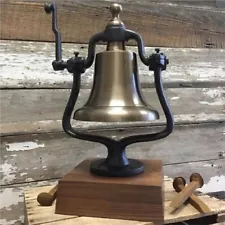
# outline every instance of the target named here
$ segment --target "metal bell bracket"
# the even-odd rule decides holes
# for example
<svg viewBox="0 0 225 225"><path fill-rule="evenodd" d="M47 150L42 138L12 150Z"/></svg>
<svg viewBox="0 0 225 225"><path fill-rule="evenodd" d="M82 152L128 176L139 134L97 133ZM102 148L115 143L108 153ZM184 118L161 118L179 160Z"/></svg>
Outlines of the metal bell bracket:
<svg viewBox="0 0 225 225"><path fill-rule="evenodd" d="M104 31L96 34L92 36L89 42L87 58L79 57L77 51L74 56L66 61L62 61L61 36L58 30L57 15L57 9L55 3L51 4L45 4L44 7L46 13L52 13L52 29L55 35L55 41L56 49L55 54L56 60L52 61L53 70L62 70L67 69L69 73L73 73L73 85L70 96L63 115L62 124L64 131L69 135L75 138L104 144L108 149L108 156L106 160L106 163L111 166L125 166L129 164L129 162L125 154L125 149L128 145L139 142L153 141L164 138L172 132L174 125L174 119L164 94L161 76L161 72L165 70L169 61L163 53L160 53L160 49L155 49L155 52L149 56L145 55L143 40L138 34L133 31L127 29L123 23L118 23L107 25ZM80 89L81 74L84 73L87 68L91 67L94 61L96 42L108 42L117 41L126 42L132 39L136 41L138 48L138 53L142 63L149 67L149 71L154 71L154 79L156 91L162 108L166 118L166 126L162 131L155 133L140 135L134 135L123 138L119 140L114 140L113 138L90 134L83 134L72 128L70 120ZM110 7L110 11L114 17L118 17L119 13L121 9L118 4L114 4L114 7ZM113 149L118 149L115 151L110 151Z"/></svg>

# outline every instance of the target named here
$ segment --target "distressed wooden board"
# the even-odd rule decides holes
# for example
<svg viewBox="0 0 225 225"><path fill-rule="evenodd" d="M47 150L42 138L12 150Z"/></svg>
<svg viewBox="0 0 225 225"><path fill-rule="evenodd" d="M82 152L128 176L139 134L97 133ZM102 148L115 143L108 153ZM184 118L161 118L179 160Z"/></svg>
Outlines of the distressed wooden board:
<svg viewBox="0 0 225 225"><path fill-rule="evenodd" d="M153 3L149 1L119 1L122 3L124 10L121 17L128 28L138 32L143 36L143 39L148 46L192 47L196 47L225 48L225 27L224 22L225 18L225 14L223 9L215 7L215 0L213 4L214 7L208 8L209 4L202 0L201 7L197 7L194 3L192 8L189 0L189 7L185 7L184 5L163 3L159 4ZM1 1L2 14L1 39L33 40L38 41L51 41L55 39L51 30L51 17L44 12L42 3L46 1L39 0L34 3L15 0L13 1ZM91 35L99 31L103 30L110 18L110 14L108 8L112 1L94 1L86 0L80 1L75 0L63 2L57 1L58 5L58 14L60 30L62 31L62 38L64 42L68 42L87 43ZM19 16L20 20L17 19ZM37 4L39 2L42 4Z"/></svg>
<svg viewBox="0 0 225 225"><path fill-rule="evenodd" d="M62 126L62 120L47 120L43 121L25 122L12 123L0 124L0 137L30 134L49 133L63 131ZM98 132L100 129L100 133L111 130L120 131L124 131L128 128L133 129L144 128L155 129L160 130L160 127L165 126L166 120L165 118L152 122L144 122L146 123L138 122L117 123L85 122L71 121L71 123L74 128L83 132ZM177 126L186 125L197 126L203 124L219 123L223 123L225 118L225 114L203 114L198 114L176 115L174 117L175 124L175 128ZM121 138L124 136L120 136L117 138ZM128 135L126 132L124 135Z"/></svg>
<svg viewBox="0 0 225 225"><path fill-rule="evenodd" d="M51 133L3 137L1 143L1 149L2 161L0 173L2 177L1 184L4 185L22 182L56 178L61 176L71 169L84 159L90 157L106 157L106 149L103 145L71 138L63 132L56 133ZM154 158L162 159L164 164L175 164L189 162L204 161L218 159L224 159L225 124L209 124L194 126L177 126L172 134L163 140L152 142L138 143L127 147L127 154L129 157L140 158ZM145 128L135 129L130 128L120 132L112 131L104 131L105 135L117 137L130 135L133 133L143 133L155 131L155 129L149 129ZM225 174L225 166L217 169ZM207 168L208 163L205 163Z"/></svg>
<svg viewBox="0 0 225 225"><path fill-rule="evenodd" d="M1 112L1 119L2 123L30 122L31 121L59 120L61 119L70 94L71 89L54 89L18 90L15 89L11 90L0 90ZM203 119L209 115L214 114L215 120L217 119L216 115L223 115L225 120L225 87L220 88L206 88L196 89L188 88L184 89L180 88L174 89L166 89L165 92L169 103L174 115L176 116L177 121L179 121L179 117L185 117L188 121L188 115L201 114ZM164 116L158 98L154 89L143 89L144 96L149 103L151 105L157 109L162 117ZM90 94L90 89L81 89L75 110L81 107L86 103Z"/></svg>
<svg viewBox="0 0 225 225"><path fill-rule="evenodd" d="M0 137L5 137L5 136L29 134L48 133L63 131L62 126L62 120L44 120L46 121L23 122L12 123L0 124ZM154 127L165 126L166 121L165 118L158 120L151 123L149 122L141 123L143 122L132 122L122 123L118 122L118 123L85 122L71 121L72 126L78 129L85 131L96 131L97 129L106 130L124 130L124 128L131 128L136 129L142 127ZM225 121L225 117L224 113L222 114L207 114L202 113L198 114L174 115L175 126L180 125L193 125L204 124L217 123L221 123Z"/></svg>
<svg viewBox="0 0 225 225"><path fill-rule="evenodd" d="M2 215L2 219L0 219L0 224L5 225L24 225L24 191L26 189L29 187L35 187L44 186L43 188L48 185L52 185L56 184L56 181L50 181L25 183L21 183L20 185L9 186L5 186L1 188L0 193L0 200L4 199L6 201L0 201L3 204L0 204L0 214ZM175 165L171 166L164 166L164 173L173 178L178 175L182 174L186 179L189 179L190 173L195 172L200 172L204 178L206 184L205 185L201 193L213 192L209 195L216 196L220 199L224 199L224 194L222 198L218 195L218 191L220 191L224 189L223 183L225 182L224 171L218 170L218 167L213 167L205 166L207 162L195 162L191 164L188 163ZM220 166L224 166L224 160L215 160L213 161L209 161L208 164L212 163L211 164ZM180 174L177 173L178 170ZM171 196L173 196L171 191Z"/></svg>
<svg viewBox="0 0 225 225"><path fill-rule="evenodd" d="M54 59L54 44L50 43L10 41L1 41L0 46L0 55L2 62L0 65L0 88L7 88L66 88L71 87L72 75L67 72L67 70L61 71L54 71L51 64ZM224 49L216 49L166 48L162 48L162 50L170 60L167 70L163 72L163 79L164 87L212 87L225 86L225 63L224 65L225 58ZM143 87L154 87L154 80L152 72L148 70L148 68L141 63L138 56L140 80ZM73 51L79 51L81 56L87 56L87 45L75 44L63 44L63 59L67 59L73 56ZM92 88L94 63L82 76L82 87L87 88ZM103 45L97 45L96 52L105 51L105 46ZM146 54L149 55L154 51L154 48L146 47ZM128 49L137 52L137 47L128 47Z"/></svg>
<svg viewBox="0 0 225 225"><path fill-rule="evenodd" d="M48 187L36 188L30 188L25 190L25 202L27 210L26 217L27 215L28 223L29 225L42 224L47 224L45 223L54 224L88 224L107 224L105 223L114 224L124 224L124 223L132 225L154 225L154 223L149 222L145 222L125 220L100 218L83 217L69 216L58 215L54 213L55 207L55 201L53 205L45 210L46 207L42 207L37 203L36 198L37 195L42 192L47 192L54 186L46 186ZM181 207L176 214L171 214L167 211L168 207L176 192L173 190L174 195L171 195L171 191L172 185L173 180L168 179L164 181L164 186L165 200L164 204L165 208L164 214L165 218L164 220L164 224L174 223L206 216L213 215L225 212L225 202L211 197L207 195L202 195L198 197L208 205L212 212L203 214L199 213L194 207L189 204L184 207Z"/></svg>

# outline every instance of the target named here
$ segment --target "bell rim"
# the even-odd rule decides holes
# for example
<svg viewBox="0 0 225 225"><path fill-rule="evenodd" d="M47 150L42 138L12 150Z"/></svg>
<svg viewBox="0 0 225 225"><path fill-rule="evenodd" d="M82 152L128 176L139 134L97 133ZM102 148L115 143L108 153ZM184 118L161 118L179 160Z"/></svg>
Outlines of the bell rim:
<svg viewBox="0 0 225 225"><path fill-rule="evenodd" d="M83 108L77 109L74 113L73 119L75 120L82 121L105 122L139 122L137 121L143 122L154 121L160 119L160 118L159 114L157 110L150 106L146 107L147 106L123 106L125 107L115 106L111 107L107 106L97 106L99 107L84 106ZM116 109L120 109L117 112Z"/></svg>

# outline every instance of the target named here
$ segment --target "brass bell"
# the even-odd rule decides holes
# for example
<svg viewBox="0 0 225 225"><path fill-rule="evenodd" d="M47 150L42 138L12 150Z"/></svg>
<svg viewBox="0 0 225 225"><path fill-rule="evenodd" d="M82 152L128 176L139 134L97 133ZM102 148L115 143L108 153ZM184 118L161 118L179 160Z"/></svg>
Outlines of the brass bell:
<svg viewBox="0 0 225 225"><path fill-rule="evenodd" d="M149 121L159 119L159 114L153 107L149 106L143 96L140 86L136 53L125 50L124 43L118 42L108 43L106 52L101 52L96 55L94 79L92 90L88 100L84 107L77 110L74 115L74 119L78 120L87 121L112 122L143 121Z"/></svg>
<svg viewBox="0 0 225 225"><path fill-rule="evenodd" d="M89 99L83 108L77 110L74 115L74 119L78 120L87 121L110 122L146 121L150 121L159 119L159 113L151 106L145 100L140 87L136 53L126 50L124 41L112 41L107 43L106 51L96 54L95 68L93 86ZM119 4L113 4L110 8L112 15L112 19L105 28L116 26L125 26L119 18L119 14L122 8Z"/></svg>

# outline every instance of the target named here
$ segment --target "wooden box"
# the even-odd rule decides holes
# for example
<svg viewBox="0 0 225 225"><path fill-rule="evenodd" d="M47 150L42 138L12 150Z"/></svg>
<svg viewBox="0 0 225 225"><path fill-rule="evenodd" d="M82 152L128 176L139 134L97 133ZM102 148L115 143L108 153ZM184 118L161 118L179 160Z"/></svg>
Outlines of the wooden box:
<svg viewBox="0 0 225 225"><path fill-rule="evenodd" d="M121 178L103 177L91 174L89 171L91 159L87 159L81 163L59 181L56 204L56 213L58 214L84 216L105 218L122 219L154 222L156 224L162 224L164 220L163 185L163 181L162 164L161 160L140 160L144 163L145 171L141 174L131 177Z"/></svg>

